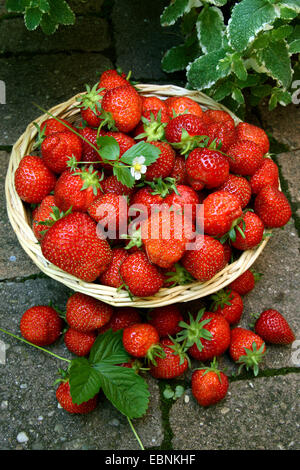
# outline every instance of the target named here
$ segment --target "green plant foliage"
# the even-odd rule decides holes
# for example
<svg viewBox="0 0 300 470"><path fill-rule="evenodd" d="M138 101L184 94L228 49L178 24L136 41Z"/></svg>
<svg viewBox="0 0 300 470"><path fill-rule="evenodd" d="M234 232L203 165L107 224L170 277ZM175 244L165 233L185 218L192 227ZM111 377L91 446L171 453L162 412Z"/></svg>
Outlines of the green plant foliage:
<svg viewBox="0 0 300 470"><path fill-rule="evenodd" d="M175 0L162 12L161 21L163 26L173 25L176 21L181 20L181 32L184 39L183 44L172 48L166 52L162 60L162 67L167 73L186 69L187 77L187 87L203 91L217 100L229 106L241 116L245 107L245 96L251 104L256 105L263 99L268 98L270 110L279 105L287 105L292 101L293 87L293 72L299 66L300 42L300 0L216 0L194 1Z"/></svg>
<svg viewBox="0 0 300 470"><path fill-rule="evenodd" d="M24 19L27 29L33 31L39 26L40 26L44 33L48 35L54 33L60 24L63 25L71 25L75 23L75 15L65 0L6 0L6 7L9 12L20 13L24 14Z"/></svg>

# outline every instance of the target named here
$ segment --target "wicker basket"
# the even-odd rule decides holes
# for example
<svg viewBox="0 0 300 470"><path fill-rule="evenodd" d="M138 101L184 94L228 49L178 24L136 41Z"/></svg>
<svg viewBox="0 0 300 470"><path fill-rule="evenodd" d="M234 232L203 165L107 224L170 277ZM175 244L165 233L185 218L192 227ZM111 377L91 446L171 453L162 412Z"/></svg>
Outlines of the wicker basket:
<svg viewBox="0 0 300 470"><path fill-rule="evenodd" d="M75 291L84 293L114 306L157 307L180 302L185 302L206 296L215 292L226 286L248 269L258 257L266 245L269 236L255 249L243 252L238 260L227 266L213 278L205 283L195 282L187 285L170 288L163 288L153 297L130 299L126 291L118 291L114 288L94 283L87 283L63 271L46 260L42 254L40 245L37 241L31 227L31 218L15 189L14 182L14 174L23 156L30 154L37 134L36 127L31 123L15 144L11 154L5 185L8 215L12 226L23 248L39 269L52 278L64 284ZM240 120L226 108L200 92L187 90L176 86L143 84L138 86L139 91L146 96L156 96L162 99L172 96L187 96L198 102L205 109L221 109L227 111L234 119L237 124ZM76 96L67 101L54 107L50 111L53 115L68 119L72 124L80 119L80 111L76 104ZM34 121L39 125L50 116L44 114Z"/></svg>

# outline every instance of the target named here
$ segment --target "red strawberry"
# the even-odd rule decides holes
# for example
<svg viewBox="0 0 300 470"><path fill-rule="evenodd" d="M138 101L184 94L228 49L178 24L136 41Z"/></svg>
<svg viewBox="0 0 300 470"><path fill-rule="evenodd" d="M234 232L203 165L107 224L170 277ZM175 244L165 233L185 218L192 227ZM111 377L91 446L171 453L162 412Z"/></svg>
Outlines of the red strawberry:
<svg viewBox="0 0 300 470"><path fill-rule="evenodd" d="M279 177L279 173L278 168L275 162L274 162L269 158L264 158L263 162L261 166L254 174L250 179L250 183L253 194L258 194L262 188L268 185L274 186L278 188Z"/></svg>
<svg viewBox="0 0 300 470"><path fill-rule="evenodd" d="M59 337L62 331L63 323L56 310L49 306L34 306L25 311L20 322L20 328L22 336L28 341L39 346L45 346L54 343Z"/></svg>
<svg viewBox="0 0 300 470"><path fill-rule="evenodd" d="M55 203L58 208L66 212L70 207L74 211L86 212L88 208L101 194L101 189L98 172L94 170L92 166L88 168L78 169L76 171L68 170L64 171L60 176L56 184L54 192Z"/></svg>
<svg viewBox="0 0 300 470"><path fill-rule="evenodd" d="M225 318L222 315L210 312L204 312L204 308L198 312L198 313L195 319L189 314L189 323L182 322L179 324L185 328L177 335L178 339L185 340L189 355L198 360L203 361L211 360L216 356L222 355L228 348L230 344L230 329L229 324Z"/></svg>
<svg viewBox="0 0 300 470"><path fill-rule="evenodd" d="M142 108L143 116L145 112L150 111L152 112L161 110L163 114L164 113L167 113L167 108L166 103L167 101L162 100L157 97L153 96L148 97L142 96Z"/></svg>
<svg viewBox="0 0 300 470"><path fill-rule="evenodd" d="M185 153L191 150L197 146L199 139L196 138L196 136L207 136L207 126L203 122L202 118L198 116L190 114L183 114L172 119L167 125L165 131L166 138L169 143L172 143L172 146L179 149L181 153Z"/></svg>
<svg viewBox="0 0 300 470"><path fill-rule="evenodd" d="M149 142L157 141L161 141L165 136L165 128L170 119L169 118L166 108L162 108L158 110L144 110L141 119L141 121L135 129L134 128L133 134L134 138L138 140L143 140Z"/></svg>
<svg viewBox="0 0 300 470"><path fill-rule="evenodd" d="M255 286L256 281L259 280L262 275L258 273L254 273L250 270L248 269L231 283L229 284L229 288L237 292L241 295L245 295L252 290Z"/></svg>
<svg viewBox="0 0 300 470"><path fill-rule="evenodd" d="M152 181L156 178L164 178L168 177L171 173L174 166L175 158L175 152L169 144L165 142L154 141L149 143L160 149L160 154L157 160L149 166L147 167L146 178L148 181Z"/></svg>
<svg viewBox="0 0 300 470"><path fill-rule="evenodd" d="M134 139L128 135L122 132L113 132L108 131L104 133L103 132L103 136L107 136L112 137L116 140L119 145L120 151L120 157L136 143Z"/></svg>
<svg viewBox="0 0 300 470"><path fill-rule="evenodd" d="M216 123L229 123L234 125L234 121L230 114L224 111L220 110L215 110L209 109L204 112L202 116L203 121L207 124Z"/></svg>
<svg viewBox="0 0 300 470"><path fill-rule="evenodd" d="M229 324L234 324L238 323L242 315L243 309L243 301L239 293L227 288L226 290L221 290L211 296L212 301L213 300L212 304L210 308L215 313L223 315Z"/></svg>
<svg viewBox="0 0 300 470"><path fill-rule="evenodd" d="M246 250L251 249L255 247L262 241L264 230L264 225L260 218L254 213L248 210L243 216L242 220L235 228L235 237L231 239L232 246L237 249L242 250Z"/></svg>
<svg viewBox="0 0 300 470"><path fill-rule="evenodd" d="M175 265L169 268L163 269L162 268L162 272L164 277L164 287L173 287L178 285L182 285L189 284L195 281L194 280L194 279L186 269L178 263L175 264Z"/></svg>
<svg viewBox="0 0 300 470"><path fill-rule="evenodd" d="M223 245L224 253L224 263L222 268L226 266L227 264L231 262L232 250L229 242L227 241L222 244Z"/></svg>
<svg viewBox="0 0 300 470"><path fill-rule="evenodd" d="M95 332L93 331L86 333L70 328L65 332L64 339L65 344L69 351L78 356L84 356L88 355L95 341L97 336Z"/></svg>
<svg viewBox="0 0 300 470"><path fill-rule="evenodd" d="M238 174L244 176L251 176L258 170L261 165L263 161L263 152L259 146L253 142L246 140L237 140L234 144L230 146L226 153L230 157L229 159L230 169L232 173Z"/></svg>
<svg viewBox="0 0 300 470"><path fill-rule="evenodd" d="M102 109L103 111L102 116L109 126L115 126L121 132L129 132L134 129L139 122L141 117L142 107L141 98L135 89L131 85L127 85L111 89L106 92L102 100Z"/></svg>
<svg viewBox="0 0 300 470"><path fill-rule="evenodd" d="M187 176L187 183L196 191L202 191L200 190L204 189L204 184L202 182L195 180L188 175Z"/></svg>
<svg viewBox="0 0 300 470"><path fill-rule="evenodd" d="M37 239L40 241L49 227L52 221L54 224L55 220L55 216L53 212L53 209L55 206L54 196L50 195L45 197L35 212L33 219L32 229ZM48 222L49 226L40 223Z"/></svg>
<svg viewBox="0 0 300 470"><path fill-rule="evenodd" d="M101 167L100 163L94 163L102 160L99 154L88 142L90 142L94 147L98 148L97 143L97 130L89 127L84 128L79 130L79 134L88 141L82 140L82 156L81 161L91 163L92 163L95 169ZM103 136L103 132L101 132L100 135Z"/></svg>
<svg viewBox="0 0 300 470"><path fill-rule="evenodd" d="M253 369L255 375L257 375L259 370L258 364L262 361L266 348L262 338L256 334L249 330L239 327L235 327L231 332L231 339L229 353L232 359L237 363L241 364L240 369L245 366L247 370Z"/></svg>
<svg viewBox="0 0 300 470"><path fill-rule="evenodd" d="M128 85L129 83L126 77L125 73L119 73L117 70L113 69L112 69L104 71L101 75L100 80L98 85L98 89L104 88L107 90L106 91L117 87L120 86Z"/></svg>
<svg viewBox="0 0 300 470"><path fill-rule="evenodd" d="M62 382L59 386L56 391L56 397L58 401L62 408L70 413L83 414L88 413L92 411L96 408L97 404L98 395L89 400L78 405L73 402L70 392L70 386L68 381L66 382Z"/></svg>
<svg viewBox="0 0 300 470"><path fill-rule="evenodd" d="M143 357L147 358L148 360L152 362L156 355L161 354L161 348L158 344L159 340L159 336L156 330L152 325L144 323L139 323L126 327L123 332L123 344L124 348L130 355L138 358Z"/></svg>
<svg viewBox="0 0 300 470"><path fill-rule="evenodd" d="M145 253L138 251L130 255L122 264L120 269L120 273L124 282L128 287L132 295L140 297L147 297L156 294L163 285L164 281L163 276L154 265L150 263Z"/></svg>
<svg viewBox="0 0 300 470"><path fill-rule="evenodd" d="M194 249L190 250L187 250L182 260L182 264L185 268L193 277L202 282L212 279L218 271L219 272L224 266L224 249L222 245L218 240L206 235L202 236L201 235L196 238Z"/></svg>
<svg viewBox="0 0 300 470"><path fill-rule="evenodd" d="M174 96L169 98L165 100L165 104L167 107L169 115L171 119L176 115L189 114L196 115L201 117L203 113L202 109L198 103L188 97L184 96Z"/></svg>
<svg viewBox="0 0 300 470"><path fill-rule="evenodd" d="M93 201L88 207L88 212L90 216L104 228L108 228L107 232L110 238L116 238L116 233L120 230L125 231L127 227L127 218L128 208L126 197L113 194L104 194Z"/></svg>
<svg viewBox="0 0 300 470"><path fill-rule="evenodd" d="M194 180L199 181L208 188L212 188L220 186L228 177L229 173L229 165L228 160L226 157L216 150L203 148L197 148L189 154L186 163L186 170L188 175Z"/></svg>
<svg viewBox="0 0 300 470"><path fill-rule="evenodd" d="M190 187L186 185L182 185L178 184L176 187L177 192L174 192L168 195L165 199L165 203L172 207L176 210L177 208L181 208L185 215L188 215L187 211L190 210L191 212L192 219L194 222L196 215L197 205L201 203L198 195L195 190Z"/></svg>
<svg viewBox="0 0 300 470"><path fill-rule="evenodd" d="M220 191L225 191L232 194L236 195L240 199L241 207L243 208L247 206L251 198L251 187L247 179L243 177L231 174L230 173L228 177L225 181L218 189Z"/></svg>
<svg viewBox="0 0 300 470"><path fill-rule="evenodd" d="M74 128L71 123L70 123L66 120L60 118L60 121L54 118L49 118L41 124L41 131L45 130L44 131L43 133L45 137L46 136L53 134L57 132L62 132L68 130L68 127Z"/></svg>
<svg viewBox="0 0 300 470"><path fill-rule="evenodd" d="M236 128L237 136L238 140L246 140L254 142L257 145L261 147L263 154L266 154L269 150L269 141L267 136L264 130L254 125L247 123L243 122L238 124Z"/></svg>
<svg viewBox="0 0 300 470"><path fill-rule="evenodd" d="M164 200L161 196L160 194L153 194L154 192L152 188L150 187L144 187L140 189L133 195L131 202L131 208L134 208L139 206L140 205L145 206L146 210L147 208L150 215L151 207L154 205L159 205L163 204ZM145 214L146 218L147 214Z"/></svg>
<svg viewBox="0 0 300 470"><path fill-rule="evenodd" d="M214 236L221 236L227 233L231 229L233 224L242 216L242 211L240 201L236 195L223 191L217 191L212 193L205 198L203 202L204 210L204 232L209 235ZM198 222L200 226L203 221L200 215Z"/></svg>
<svg viewBox="0 0 300 470"><path fill-rule="evenodd" d="M185 161L184 157L176 155L175 158L174 164L170 177L175 179L177 184L186 184L187 180L187 175L185 165Z"/></svg>
<svg viewBox="0 0 300 470"><path fill-rule="evenodd" d="M262 312L259 317L255 323L255 331L262 339L268 343L275 344L289 344L295 341L295 336L288 323L284 317L277 310L269 309Z"/></svg>
<svg viewBox="0 0 300 470"><path fill-rule="evenodd" d="M97 279L102 272L106 269L111 260L111 250L107 241L99 238L96 231L96 224L87 214L79 212L75 212L59 220L47 231L41 243L42 252L46 259L63 270L87 282L92 282Z"/></svg>
<svg viewBox="0 0 300 470"><path fill-rule="evenodd" d="M111 262L106 270L99 278L99 282L104 285L117 288L121 286L123 282L120 276L119 270L122 263L128 256L128 251L123 248L112 248L112 258Z"/></svg>
<svg viewBox="0 0 300 470"><path fill-rule="evenodd" d="M75 294L71 295L67 302L66 311L66 321L72 329L85 333L88 333L101 327L108 323L113 313L112 307L94 298L82 293L76 292Z"/></svg>
<svg viewBox="0 0 300 470"><path fill-rule="evenodd" d="M14 181L16 190L19 196L23 201L34 204L39 203L52 191L56 183L56 176L49 170L40 157L30 155L23 157L15 173Z"/></svg>
<svg viewBox="0 0 300 470"><path fill-rule="evenodd" d="M154 377L158 379L169 379L176 378L182 375L188 368L189 364L189 360L187 356L183 351L182 346L168 338L164 338L161 342L161 345L164 353L164 357L158 357L156 360L156 365L152 364L150 368L150 374Z"/></svg>
<svg viewBox="0 0 300 470"><path fill-rule="evenodd" d="M221 149L224 153L229 149L231 145L233 145L236 139L236 133L234 124L230 120L225 122L214 122L207 125L207 134L210 138L209 144L215 141L218 148L221 144Z"/></svg>
<svg viewBox="0 0 300 470"><path fill-rule="evenodd" d="M117 179L115 175L113 175L106 177L101 183L101 185L105 194L115 194L120 195L131 196L135 190L134 188L130 188L124 185L120 182Z"/></svg>
<svg viewBox="0 0 300 470"><path fill-rule="evenodd" d="M69 131L63 131L52 134L45 138L41 146L41 152L43 160L46 166L54 172L57 173L61 173L68 168L67 162L71 157L78 161L80 161L82 157L82 140L75 134Z"/></svg>
<svg viewBox="0 0 300 470"><path fill-rule="evenodd" d="M115 332L125 328L141 322L141 317L137 309L130 307L123 307L114 310L113 314L109 322L97 332L99 333L103 333L109 329L111 329Z"/></svg>
<svg viewBox="0 0 300 470"><path fill-rule="evenodd" d="M194 371L192 375L192 393L193 395L201 406L208 406L213 405L224 399L228 391L229 383L227 376L222 372L217 369L217 364L215 360L209 368L205 368L199 369Z"/></svg>
<svg viewBox="0 0 300 470"><path fill-rule="evenodd" d="M169 305L167 306L155 308L151 310L148 316L149 318L149 323L155 327L158 333L160 338L176 335L182 328L177 324L181 321L184 321L180 311L176 305Z"/></svg>
<svg viewBox="0 0 300 470"><path fill-rule="evenodd" d="M100 117L101 113L101 102L106 90L98 89L96 84L92 89L88 86L86 86L87 92L80 96L77 100L81 109L81 116L84 121L91 127L98 128L102 120Z"/></svg>
<svg viewBox="0 0 300 470"><path fill-rule="evenodd" d="M266 227L272 228L281 227L287 223L291 217L292 213L290 205L286 197L283 193L273 186L264 186L256 197L254 207L255 212L260 218Z"/></svg>

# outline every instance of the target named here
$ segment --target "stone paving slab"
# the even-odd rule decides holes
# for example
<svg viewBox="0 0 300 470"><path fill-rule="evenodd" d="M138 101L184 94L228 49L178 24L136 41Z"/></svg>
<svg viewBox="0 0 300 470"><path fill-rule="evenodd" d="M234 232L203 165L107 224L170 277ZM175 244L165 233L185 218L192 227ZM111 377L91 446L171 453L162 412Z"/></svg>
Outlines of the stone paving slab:
<svg viewBox="0 0 300 470"><path fill-rule="evenodd" d="M9 154L6 152L0 151L0 215L1 219L0 230L0 280L6 279L27 277L28 276L39 273L40 271L26 254L19 243L15 234L14 233L9 221L6 208L6 204L4 184L6 175L9 158Z"/></svg>
<svg viewBox="0 0 300 470"><path fill-rule="evenodd" d="M269 111L267 106L261 106L260 108L263 127L266 131L270 131L276 140L287 145L291 150L300 148L300 105L291 104L287 106L279 106L271 112Z"/></svg>
<svg viewBox="0 0 300 470"><path fill-rule="evenodd" d="M86 17L77 17L74 25L70 26L60 26L53 35L45 35L39 27L34 31L28 31L25 26L23 18L11 18L5 19L0 22L0 53L5 54L9 53L16 55L26 53L34 54L35 53L75 51L97 52L102 51L110 46L110 35L108 29L108 25L106 20L95 16L90 16Z"/></svg>
<svg viewBox="0 0 300 470"><path fill-rule="evenodd" d="M166 51L171 47L181 43L182 39L180 35L179 27L175 26L166 28L161 27L159 18L165 6L169 4L169 0L157 0L154 2L150 0L145 0L142 2L138 0L118 0L114 5L112 16L114 28L114 38L117 60L117 66L121 67L125 72L132 70L132 75L136 79L145 81L145 77L150 82L153 80L174 82L174 77L179 77L175 74L167 74L162 71L161 66L161 59ZM185 73L180 74L181 85L185 84Z"/></svg>
<svg viewBox="0 0 300 470"><path fill-rule="evenodd" d="M47 109L68 99L79 92L85 90L85 84L93 85L99 78L102 72L112 66L111 61L102 54L94 53L78 53L64 54L37 55L32 57L22 57L6 59L0 59L0 79L6 83L6 105L0 105L0 145L12 145L30 122L41 114L32 103L36 103Z"/></svg>
<svg viewBox="0 0 300 470"><path fill-rule="evenodd" d="M277 156L277 160L280 165L284 179L288 182L288 187L290 195L292 202L297 203L295 204L300 204L300 151L296 151L294 152L289 152L281 154Z"/></svg>
<svg viewBox="0 0 300 470"><path fill-rule="evenodd" d="M230 384L228 394L224 400L216 405L208 408L201 407L193 397L190 390L172 406L170 414L170 424L174 435L172 442L174 450L265 450L295 450L300 448L299 433L299 388L300 374L290 374L286 376L267 377L244 381L237 381ZM184 401L189 399L188 404Z"/></svg>
<svg viewBox="0 0 300 470"><path fill-rule="evenodd" d="M11 449L19 448L32 449L101 449L110 450L126 449L130 450L139 448L125 418L102 396L98 408L88 416L73 416L58 407L53 386L58 367L65 367L62 362L16 340L0 333L0 339L10 346L6 352L6 365L0 364L0 447ZM71 290L50 279L36 279L18 283L14 282L0 283L0 297L6 301L0 304L0 326L18 335L20 318L26 309L36 304L46 304L51 300L63 310ZM157 383L153 378L147 378L151 395L149 410L144 418L136 420L134 424L145 446L151 447L160 445L163 438L159 400L159 391ZM72 358L61 340L49 349L63 357ZM28 442L18 443L17 436L22 432L26 434Z"/></svg>

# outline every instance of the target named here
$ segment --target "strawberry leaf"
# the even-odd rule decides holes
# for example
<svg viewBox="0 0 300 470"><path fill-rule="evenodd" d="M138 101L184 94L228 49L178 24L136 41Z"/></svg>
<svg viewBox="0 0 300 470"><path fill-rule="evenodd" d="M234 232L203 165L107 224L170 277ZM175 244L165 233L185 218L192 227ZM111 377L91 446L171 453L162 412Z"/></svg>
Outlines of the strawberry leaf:
<svg viewBox="0 0 300 470"><path fill-rule="evenodd" d="M103 334L99 335L95 341L91 350L89 358L89 363L94 364L100 361L111 365L118 364L129 361L130 357L125 350L122 343L122 332L121 330L114 333L110 330L109 330Z"/></svg>
<svg viewBox="0 0 300 470"><path fill-rule="evenodd" d="M97 140L97 144L99 147L99 152L102 158L106 160L116 160L119 158L120 152L120 148L118 142L113 137L107 136L99 136Z"/></svg>
<svg viewBox="0 0 300 470"><path fill-rule="evenodd" d="M100 374L91 366L86 358L78 358L73 360L72 360L69 372L70 394L71 392L72 401L77 404L80 404L94 397L99 391L101 387L101 381Z"/></svg>
<svg viewBox="0 0 300 470"><path fill-rule="evenodd" d="M142 141L132 147L123 154L120 160L128 165L131 165L133 161L136 157L144 156L145 160L145 165L150 165L155 162L158 158L160 154L160 150L155 146L146 142Z"/></svg>
<svg viewBox="0 0 300 470"><path fill-rule="evenodd" d="M130 167L125 165L121 163L119 163L113 167L113 174L116 176L117 180L126 186L130 188L134 187L135 181L135 180L131 173L130 168Z"/></svg>

